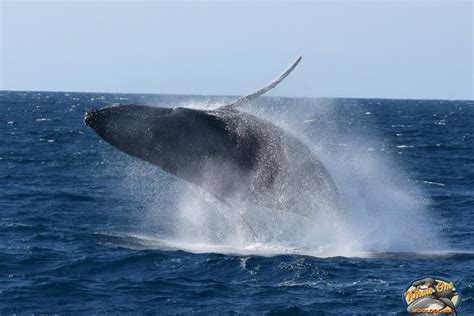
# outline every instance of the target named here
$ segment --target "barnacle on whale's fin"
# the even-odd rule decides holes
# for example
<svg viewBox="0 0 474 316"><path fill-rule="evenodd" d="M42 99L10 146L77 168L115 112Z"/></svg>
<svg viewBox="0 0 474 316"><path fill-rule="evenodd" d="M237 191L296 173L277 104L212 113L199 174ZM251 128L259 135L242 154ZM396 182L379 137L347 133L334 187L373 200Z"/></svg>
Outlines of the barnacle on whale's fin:
<svg viewBox="0 0 474 316"><path fill-rule="evenodd" d="M252 93L242 97L228 104L222 106L217 109L219 110L233 110L237 107L247 103L253 100L275 87L293 71L301 60L303 56L299 56L293 64L285 70L282 74L262 88Z"/></svg>

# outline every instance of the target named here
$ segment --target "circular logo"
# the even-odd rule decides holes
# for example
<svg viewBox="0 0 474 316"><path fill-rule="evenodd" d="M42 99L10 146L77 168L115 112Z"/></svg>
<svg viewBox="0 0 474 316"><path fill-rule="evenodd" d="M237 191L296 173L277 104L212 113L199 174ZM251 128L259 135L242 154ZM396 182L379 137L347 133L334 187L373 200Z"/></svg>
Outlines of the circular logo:
<svg viewBox="0 0 474 316"><path fill-rule="evenodd" d="M413 281L403 290L403 300L407 307L407 312L414 314L446 314L457 315L456 310L461 301L460 293L456 288L453 282L443 278L437 277L423 277Z"/></svg>

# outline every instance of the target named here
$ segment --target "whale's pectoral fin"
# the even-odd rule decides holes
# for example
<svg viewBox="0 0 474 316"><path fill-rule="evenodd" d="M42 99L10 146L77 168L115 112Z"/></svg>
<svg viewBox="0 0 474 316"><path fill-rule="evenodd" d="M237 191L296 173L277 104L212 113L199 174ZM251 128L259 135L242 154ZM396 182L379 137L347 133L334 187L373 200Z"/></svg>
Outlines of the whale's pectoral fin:
<svg viewBox="0 0 474 316"><path fill-rule="evenodd" d="M242 97L231 103L222 106L217 109L219 110L233 110L237 107L247 103L253 100L275 87L291 73L296 67L301 60L303 56L299 56L293 64L289 67L278 77L269 83L264 87L252 93Z"/></svg>

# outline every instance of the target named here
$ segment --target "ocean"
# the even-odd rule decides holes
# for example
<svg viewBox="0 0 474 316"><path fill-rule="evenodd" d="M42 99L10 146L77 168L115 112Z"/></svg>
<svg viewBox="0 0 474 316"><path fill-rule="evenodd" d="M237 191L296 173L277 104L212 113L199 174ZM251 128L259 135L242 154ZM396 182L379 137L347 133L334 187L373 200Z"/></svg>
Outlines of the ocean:
<svg viewBox="0 0 474 316"><path fill-rule="evenodd" d="M474 315L474 101L440 100L347 99L262 97L242 110L274 123L304 141L325 164L339 191L345 211L337 216L318 214L312 223L288 212L262 209L241 203L236 205L254 230L253 236L230 209L201 190L151 165L128 156L103 141L83 124L84 111L117 103L175 107L212 108L231 97L93 93L0 91L0 208L0 314L229 314L307 315L380 314L407 314L401 293L412 280L425 276L437 276L453 281L463 300L458 309L458 315Z"/></svg>

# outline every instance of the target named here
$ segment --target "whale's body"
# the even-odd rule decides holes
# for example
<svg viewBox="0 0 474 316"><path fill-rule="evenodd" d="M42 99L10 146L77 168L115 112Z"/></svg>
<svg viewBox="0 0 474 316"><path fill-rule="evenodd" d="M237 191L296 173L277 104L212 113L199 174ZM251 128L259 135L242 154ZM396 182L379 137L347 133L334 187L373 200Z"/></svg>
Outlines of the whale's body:
<svg viewBox="0 0 474 316"><path fill-rule="evenodd" d="M227 201L242 200L264 207L285 210L309 216L316 210L329 203L335 203L337 196L337 190L326 169L312 151L301 141L275 125L250 114L237 110L236 107L242 100L246 102L264 92L267 87L253 94L242 98L235 103L212 110L200 110L184 108L168 108L139 105L118 105L90 111L86 114L85 122L102 138L113 146L128 154L158 166L167 172L203 188L216 197ZM272 84L276 85L280 81L296 66L298 61Z"/></svg>

